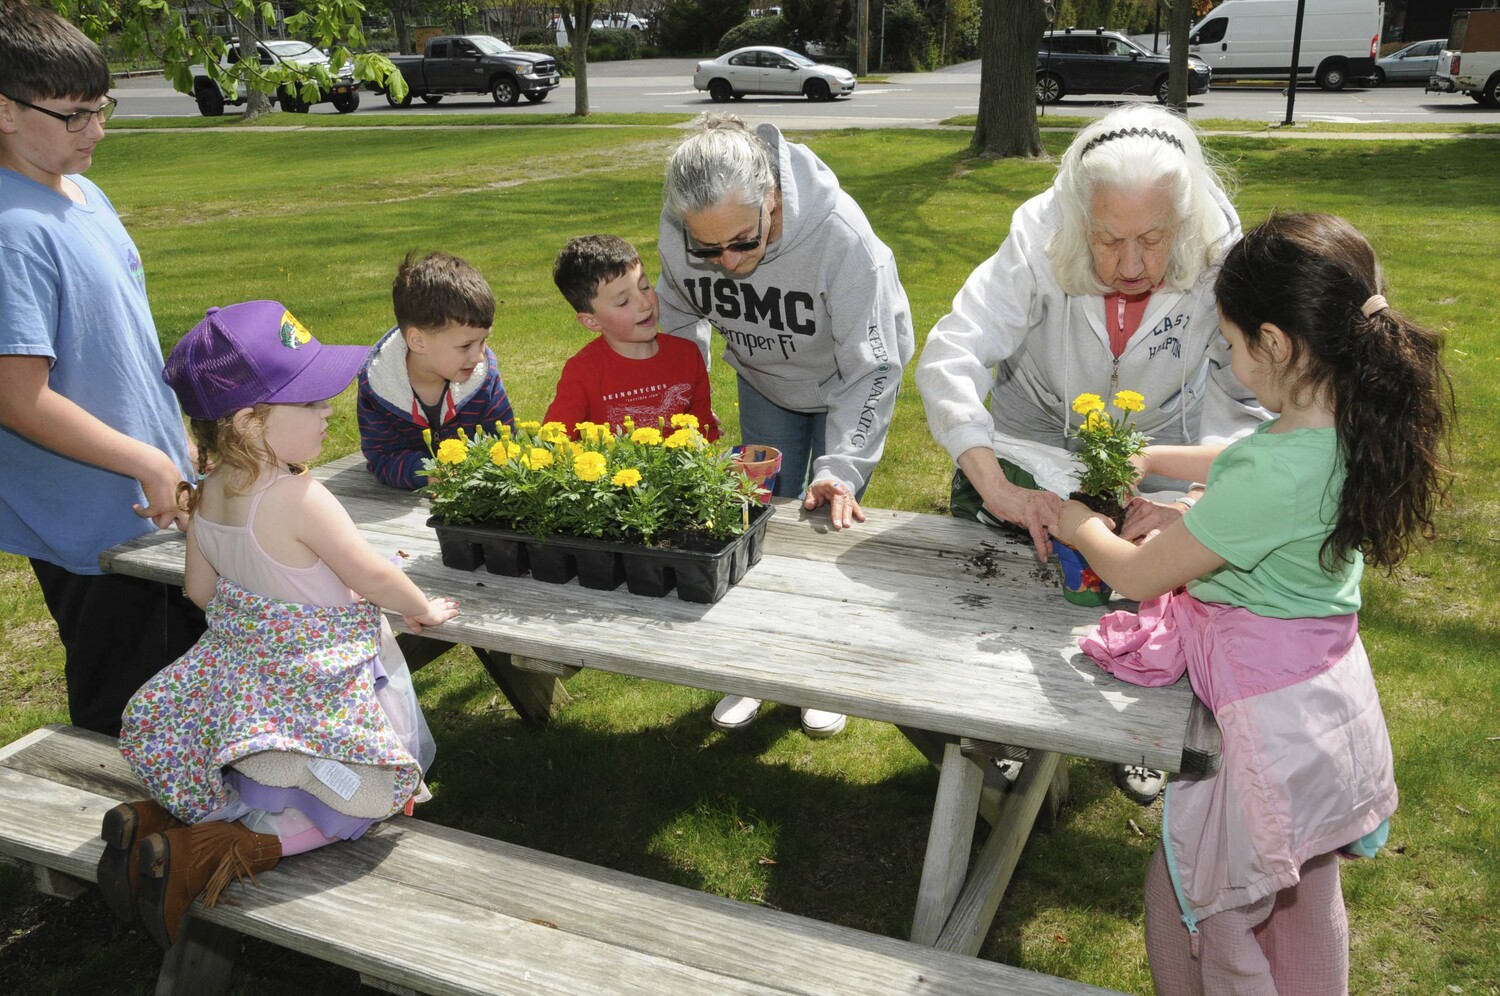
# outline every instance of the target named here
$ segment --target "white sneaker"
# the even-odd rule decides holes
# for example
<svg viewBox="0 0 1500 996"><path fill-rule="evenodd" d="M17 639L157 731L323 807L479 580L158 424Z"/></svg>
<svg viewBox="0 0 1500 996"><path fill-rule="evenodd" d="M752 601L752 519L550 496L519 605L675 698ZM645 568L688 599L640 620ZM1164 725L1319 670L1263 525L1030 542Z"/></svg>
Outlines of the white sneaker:
<svg viewBox="0 0 1500 996"><path fill-rule="evenodd" d="M1018 778L1024 762L1008 758L991 758L991 762L1008 785L1014 785Z"/></svg>
<svg viewBox="0 0 1500 996"><path fill-rule="evenodd" d="M727 695L716 705L712 715L712 723L721 729L732 730L743 728L754 722L762 700L735 695Z"/></svg>
<svg viewBox="0 0 1500 996"><path fill-rule="evenodd" d="M804 732L809 738L820 739L833 736L842 731L846 724L846 715L814 709L803 708L801 712L801 724Z"/></svg>
<svg viewBox="0 0 1500 996"><path fill-rule="evenodd" d="M1165 786L1165 775L1162 771L1142 766L1130 765L1118 765L1115 770L1115 780L1117 785L1126 796L1142 806L1148 806L1152 804Z"/></svg>

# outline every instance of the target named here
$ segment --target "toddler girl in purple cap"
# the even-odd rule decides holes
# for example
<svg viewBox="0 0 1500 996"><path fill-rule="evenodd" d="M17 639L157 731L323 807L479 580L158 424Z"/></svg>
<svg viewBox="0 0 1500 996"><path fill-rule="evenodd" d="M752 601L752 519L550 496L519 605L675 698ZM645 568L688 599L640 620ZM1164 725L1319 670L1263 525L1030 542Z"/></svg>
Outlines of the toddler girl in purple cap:
<svg viewBox="0 0 1500 996"><path fill-rule="evenodd" d="M369 547L336 497L304 470L320 453L333 398L351 384L367 353L364 347L324 346L279 302L255 301L212 310L173 350L163 374L189 417L199 451L200 485L179 490L192 517L187 540L185 587L189 597L208 612L209 630L193 649L142 687L125 708L120 750L154 799L120 805L104 816L99 881L111 909L128 919L138 911L148 931L166 947L174 942L187 909L200 894L211 906L230 879L272 868L282 857L361 835L372 824L428 798L422 778L434 752L404 661L379 608L400 612L413 630L444 623L459 612L452 599L428 599L398 567Z"/></svg>

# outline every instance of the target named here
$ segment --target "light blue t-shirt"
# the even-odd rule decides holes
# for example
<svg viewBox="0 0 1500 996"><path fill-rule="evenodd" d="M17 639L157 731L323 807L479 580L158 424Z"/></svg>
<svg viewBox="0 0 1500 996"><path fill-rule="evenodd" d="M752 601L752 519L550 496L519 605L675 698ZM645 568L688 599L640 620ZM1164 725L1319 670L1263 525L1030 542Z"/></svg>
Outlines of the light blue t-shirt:
<svg viewBox="0 0 1500 996"><path fill-rule="evenodd" d="M1204 495L1184 517L1184 523L1197 540L1228 562L1221 568L1187 584L1188 592L1202 601L1242 606L1261 616L1280 618L1321 618L1358 612L1364 559L1358 550L1328 571L1320 560L1322 546L1337 520L1338 503L1345 480L1335 428L1300 429L1282 433L1270 432L1279 420L1271 420L1226 448L1213 462Z"/></svg>
<svg viewBox="0 0 1500 996"><path fill-rule="evenodd" d="M148 303L141 257L105 194L82 175L69 177L86 195L82 205L11 170L0 168L0 355L44 356L52 360L48 386L114 429L163 450L178 464L187 480L191 471L177 400L161 378L163 356ZM77 574L99 574L98 556L105 549L155 529L151 521L138 517L131 506L145 500L136 480L55 453L4 427L0 427L0 549L53 563Z"/></svg>

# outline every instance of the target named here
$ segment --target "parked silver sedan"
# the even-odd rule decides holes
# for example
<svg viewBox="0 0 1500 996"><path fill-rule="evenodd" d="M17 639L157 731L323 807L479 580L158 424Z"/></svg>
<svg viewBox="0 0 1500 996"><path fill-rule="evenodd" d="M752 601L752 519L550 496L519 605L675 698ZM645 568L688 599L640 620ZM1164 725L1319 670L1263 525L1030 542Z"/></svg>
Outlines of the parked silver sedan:
<svg viewBox="0 0 1500 996"><path fill-rule="evenodd" d="M1447 39L1436 39L1412 43L1376 61L1375 83L1396 82L1420 82L1425 84L1430 77L1435 74L1439 54L1447 43Z"/></svg>
<svg viewBox="0 0 1500 996"><path fill-rule="evenodd" d="M789 49L766 46L755 46L735 50L717 58L700 62L696 65L693 84L698 91L707 91L715 102L724 102L750 94L777 94L806 96L809 100L824 101L852 94L855 88L855 76L847 70L817 62Z"/></svg>

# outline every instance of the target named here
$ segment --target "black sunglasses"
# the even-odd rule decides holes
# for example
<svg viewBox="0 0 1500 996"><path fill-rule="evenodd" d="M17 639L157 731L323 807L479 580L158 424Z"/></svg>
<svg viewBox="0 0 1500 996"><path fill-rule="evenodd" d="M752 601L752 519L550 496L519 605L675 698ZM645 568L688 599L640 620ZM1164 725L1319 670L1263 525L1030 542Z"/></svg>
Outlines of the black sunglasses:
<svg viewBox="0 0 1500 996"><path fill-rule="evenodd" d="M745 253L755 250L761 245L765 216L764 207L758 215L758 226L754 238L717 247L705 247L695 248L685 227L683 231L684 246L688 255L698 259L717 259L726 251Z"/></svg>
<svg viewBox="0 0 1500 996"><path fill-rule="evenodd" d="M106 101L100 108L80 110L67 114L55 111L21 99L6 95L13 102L64 122L67 131L71 133L81 132L87 128L93 115L98 115L102 123L110 119L119 101L112 97L106 97Z"/></svg>

